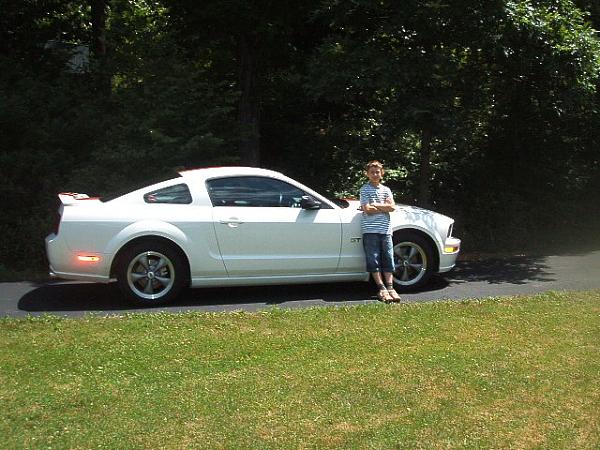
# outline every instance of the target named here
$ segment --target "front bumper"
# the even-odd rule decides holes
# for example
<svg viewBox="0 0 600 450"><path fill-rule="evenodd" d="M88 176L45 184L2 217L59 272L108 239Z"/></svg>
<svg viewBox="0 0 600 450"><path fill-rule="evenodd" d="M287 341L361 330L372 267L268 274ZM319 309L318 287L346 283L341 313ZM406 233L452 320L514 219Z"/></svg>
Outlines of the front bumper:
<svg viewBox="0 0 600 450"><path fill-rule="evenodd" d="M461 239L450 237L445 240L443 250L440 255L440 260L438 273L449 272L456 264L456 260L460 251L461 243Z"/></svg>

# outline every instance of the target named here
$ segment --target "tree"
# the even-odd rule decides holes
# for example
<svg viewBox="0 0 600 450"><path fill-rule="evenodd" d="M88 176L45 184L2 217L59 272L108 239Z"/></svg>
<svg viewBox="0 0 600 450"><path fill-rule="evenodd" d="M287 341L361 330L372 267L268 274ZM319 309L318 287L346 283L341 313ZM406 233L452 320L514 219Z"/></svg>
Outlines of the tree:
<svg viewBox="0 0 600 450"><path fill-rule="evenodd" d="M320 11L332 22L332 33L316 55L309 89L314 97L331 105L331 111L343 112L336 117L343 136L360 137L360 141L342 143L349 148L361 146L361 151L348 150L343 153L352 160L383 154L394 165L409 173L402 181L409 183L411 170L420 174L414 185L417 203L426 206L433 200L461 208L473 234L492 236L498 241L500 230L481 231L502 223L503 239L523 243L532 224L545 221L554 225L567 218L551 214L548 206L559 197L566 203L569 197L562 193L589 189L590 165L583 162L582 156L599 147L593 143L593 123L597 119L598 41L581 11L569 0L469 2L397 2L358 0L352 2L328 2ZM508 207L512 209L508 222L505 215Z"/></svg>
<svg viewBox="0 0 600 450"><path fill-rule="evenodd" d="M99 59L106 56L106 0L90 0L91 8L91 18L92 30L91 47L94 55Z"/></svg>
<svg viewBox="0 0 600 450"><path fill-rule="evenodd" d="M265 96L269 89L270 75L286 65L295 51L295 38L298 28L305 25L314 2L304 2L263 0L251 2L239 0L198 2L191 0L167 0L173 27L179 31L182 42L186 43L190 53L194 58L206 51L220 56L215 68L221 76L226 77L234 83L239 92L238 112L239 134L239 155L241 164L259 165L261 158L260 144L261 138L261 111Z"/></svg>
<svg viewBox="0 0 600 450"><path fill-rule="evenodd" d="M600 30L600 2L593 0L574 0L575 5L583 11L588 15L591 26L596 30Z"/></svg>
<svg viewBox="0 0 600 450"><path fill-rule="evenodd" d="M331 38L321 47L315 67L312 91L315 96L349 104L353 111L360 111L361 120L379 124L375 131L386 139L388 147L402 141L403 134L416 137L418 156L416 162L418 170L417 201L422 206L430 206L431 167L434 150L459 120L467 105L463 97L476 98L463 90L466 86L476 84L469 81L469 57L476 52L478 43L490 36L489 25L501 7L500 2L474 2L471 7L461 8L457 5L434 2L423 3L415 1L403 2L358 0L354 2L329 2L321 12L330 16L334 28ZM411 149L394 149L407 154ZM409 159L400 157L406 164ZM336 69L327 70L328 66Z"/></svg>
<svg viewBox="0 0 600 450"><path fill-rule="evenodd" d="M0 261L10 263L10 271L45 267L43 239L52 229L58 207L56 193L68 190L102 195L157 176L169 174L176 168L227 162L223 149L229 146L233 97L221 80L215 81L206 73L211 60L207 58L190 62L167 29L164 8L156 2L111 0L106 12L104 34L111 58L104 58L101 67L93 63L91 73L74 73L67 70L65 54L43 50L47 40L58 37L70 43L91 45L91 5L82 6L80 2L21 2L3 35L10 36L0 52L0 155L3 184L2 209L12 212L0 220L0 231L6 235L24 237L3 241L0 247ZM110 82L102 85L107 95L98 95L98 75Z"/></svg>

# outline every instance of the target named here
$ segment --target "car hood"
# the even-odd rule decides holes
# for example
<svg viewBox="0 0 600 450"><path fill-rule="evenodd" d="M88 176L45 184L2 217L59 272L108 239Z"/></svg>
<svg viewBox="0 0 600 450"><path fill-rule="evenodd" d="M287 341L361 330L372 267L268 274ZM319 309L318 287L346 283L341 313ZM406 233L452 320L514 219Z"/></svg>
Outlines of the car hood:
<svg viewBox="0 0 600 450"><path fill-rule="evenodd" d="M396 210L390 214L392 224L392 228L396 229L400 228L404 228L408 225L417 227L430 232L435 232L441 241L448 235L450 226L454 223L453 219L437 212L414 206L401 204L396 204ZM360 209L360 202L357 200L348 200L349 208L356 209Z"/></svg>
<svg viewBox="0 0 600 450"><path fill-rule="evenodd" d="M408 212L412 214L435 217L441 219L452 220L452 219L439 213L429 210L415 206L408 205L402 204L396 204L396 210L392 214L400 212ZM360 209L360 200L354 200L343 199L349 204L348 208L355 209Z"/></svg>

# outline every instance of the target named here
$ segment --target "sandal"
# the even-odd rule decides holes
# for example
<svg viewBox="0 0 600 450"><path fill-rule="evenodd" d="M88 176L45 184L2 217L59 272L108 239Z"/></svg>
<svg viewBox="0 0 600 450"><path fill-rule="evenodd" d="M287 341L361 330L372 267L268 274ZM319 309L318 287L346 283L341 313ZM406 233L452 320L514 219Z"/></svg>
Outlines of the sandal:
<svg viewBox="0 0 600 450"><path fill-rule="evenodd" d="M401 298L399 294L392 288L393 289L388 289L388 293L392 300L392 301L397 302L401 301Z"/></svg>
<svg viewBox="0 0 600 450"><path fill-rule="evenodd" d="M393 299L387 289L383 288L381 289L380 289L377 295L379 300L385 303L391 302Z"/></svg>

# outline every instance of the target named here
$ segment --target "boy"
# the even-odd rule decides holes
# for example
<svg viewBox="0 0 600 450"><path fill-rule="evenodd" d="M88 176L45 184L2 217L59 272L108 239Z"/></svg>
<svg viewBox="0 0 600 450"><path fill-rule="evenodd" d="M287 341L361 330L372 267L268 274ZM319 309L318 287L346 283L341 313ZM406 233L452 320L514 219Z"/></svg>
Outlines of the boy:
<svg viewBox="0 0 600 450"><path fill-rule="evenodd" d="M369 182L362 186L360 190L360 200L362 212L362 222L363 244L366 256L367 271L370 272L378 288L378 299L384 302L399 301L400 297L393 287L393 274L394 268L392 234L389 213L395 210L395 204L391 190L382 184L382 180L384 173L383 165L378 161L370 161L366 167L366 172Z"/></svg>

